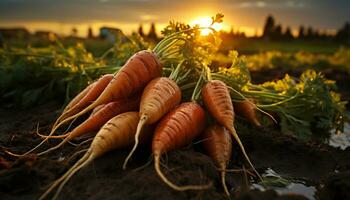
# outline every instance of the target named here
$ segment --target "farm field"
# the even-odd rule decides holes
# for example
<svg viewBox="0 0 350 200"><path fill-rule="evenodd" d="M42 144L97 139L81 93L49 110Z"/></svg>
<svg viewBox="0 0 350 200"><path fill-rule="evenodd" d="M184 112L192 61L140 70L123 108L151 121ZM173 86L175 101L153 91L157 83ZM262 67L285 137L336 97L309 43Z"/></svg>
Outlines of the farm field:
<svg viewBox="0 0 350 200"><path fill-rule="evenodd" d="M225 39L222 32L216 30L214 25L221 24L225 18L220 12L211 18L211 22L205 27L172 21L163 29L161 37L152 38L138 33L126 34L120 31L113 35L113 43L106 37L85 38L81 37L63 37L51 34L46 38L34 36L23 40L4 40L0 49L0 193L1 199L214 199L276 199L280 200L319 199L323 200L350 199L350 106L350 48L347 43L334 42L329 35L324 36L327 40L318 39L272 40L257 38Z"/></svg>

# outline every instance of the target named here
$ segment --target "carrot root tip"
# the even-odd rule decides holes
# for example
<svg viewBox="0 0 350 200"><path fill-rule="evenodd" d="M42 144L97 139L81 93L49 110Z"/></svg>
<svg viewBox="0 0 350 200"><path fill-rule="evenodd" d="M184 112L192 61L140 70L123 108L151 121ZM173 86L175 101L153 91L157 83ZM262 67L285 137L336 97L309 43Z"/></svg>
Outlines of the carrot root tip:
<svg viewBox="0 0 350 200"><path fill-rule="evenodd" d="M251 162L249 158L241 141L235 129L231 126L230 128L229 126L229 129L234 138L237 142L245 158L252 169L257 175L261 181L263 180L259 173L257 171L254 166Z"/></svg>
<svg viewBox="0 0 350 200"><path fill-rule="evenodd" d="M128 162L132 156L134 152L135 152L137 147L139 143L139 137L142 129L145 123L147 122L148 118L147 116L142 116L140 119L138 124L137 127L135 135L135 141L134 145L132 149L126 158L123 164L122 169L125 170Z"/></svg>
<svg viewBox="0 0 350 200"><path fill-rule="evenodd" d="M160 156L156 154L155 154L154 158L155 160L154 164L156 172L158 175L162 180L165 183L170 187L175 190L179 191L194 190L202 190L209 189L211 186L212 188L212 182L207 183L209 184L203 185L192 185L180 186L176 185L167 179L163 173L162 172L160 168Z"/></svg>
<svg viewBox="0 0 350 200"><path fill-rule="evenodd" d="M231 196L230 195L229 191L226 184L225 174L226 175L225 171L223 171L225 170L221 171L221 179L224 190L227 196Z"/></svg>

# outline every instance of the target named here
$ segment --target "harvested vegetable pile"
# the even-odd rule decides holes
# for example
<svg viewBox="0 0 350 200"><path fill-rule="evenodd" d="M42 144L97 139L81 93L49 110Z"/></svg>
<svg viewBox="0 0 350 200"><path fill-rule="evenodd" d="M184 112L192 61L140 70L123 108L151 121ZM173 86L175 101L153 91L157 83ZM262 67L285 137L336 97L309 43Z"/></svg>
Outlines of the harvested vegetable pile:
<svg viewBox="0 0 350 200"><path fill-rule="evenodd" d="M47 55L39 52L7 53L12 51L0 51L0 56L4 57L5 66L15 62L15 58L19 56L23 60L39 57L47 64L54 60L62 59L58 65L76 66L76 70L92 80L98 75L104 74L101 78L89 84L69 102L54 124L49 134L37 134L44 139L35 147L22 154L17 154L7 150L7 153L17 157L22 157L34 152L39 156L53 152L78 137L86 136L90 146L82 157L63 175L52 184L39 199L46 199L56 189L53 199L57 198L64 186L75 173L92 162L93 160L114 149L132 148L124 163L123 168L127 168L127 163L132 161L133 155L139 144L151 145L155 170L164 183L175 190L203 190L214 186L211 182L194 185L185 185L175 184L176 180L169 180L162 171L160 162L162 156L173 150L181 148L200 138L207 153L213 160L220 172L222 185L226 194L230 195L225 179L226 169L232 153L232 146L237 144L251 169L242 168L258 180L263 180L250 160L240 139L240 125L235 122L235 112L243 119L238 123L250 123L257 127L279 125L282 133L294 136L302 140L309 140L315 137L326 136L332 128L342 132L346 117L344 116L345 102L340 101L340 95L331 90L335 83L324 78L322 74L310 70L302 74L299 79L287 76L283 80L256 85L251 83L249 71L243 58L233 51L229 53L233 64L228 68L212 68L211 63L220 43L216 32L209 27L190 26L182 23L172 22L163 30L164 38L150 50L134 49L135 51L122 67L110 65L104 60L113 50L108 51L98 60L92 59L90 64L75 58L71 60L69 51L58 54ZM47 140L64 139L59 144L43 151L37 151ZM14 94L12 89L5 88L1 90L7 99ZM219 14L212 18L212 24L222 22L223 15ZM200 29L209 29L213 32L207 36L200 36ZM50 82L50 91L57 84L57 80ZM77 80L72 77L65 81L70 89L71 80ZM44 86L37 91L38 95L49 86ZM27 92L39 89L21 88ZM90 56L83 49L81 56ZM80 85L89 83L86 78ZM5 67L1 73L9 73ZM95 136L88 135L92 132L97 132ZM77 126L71 130L72 123ZM68 70L63 67L56 70ZM70 130L66 133L58 130ZM91 67L91 63L99 63Z"/></svg>

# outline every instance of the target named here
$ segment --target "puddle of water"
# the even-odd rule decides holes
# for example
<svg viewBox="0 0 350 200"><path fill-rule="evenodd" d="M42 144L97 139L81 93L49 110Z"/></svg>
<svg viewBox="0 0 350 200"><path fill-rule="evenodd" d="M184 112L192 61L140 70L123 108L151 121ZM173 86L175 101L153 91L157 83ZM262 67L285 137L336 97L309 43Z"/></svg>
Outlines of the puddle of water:
<svg viewBox="0 0 350 200"><path fill-rule="evenodd" d="M344 126L344 132L340 134L336 134L334 129L331 132L331 136L328 144L333 147L336 147L341 149L344 150L348 147L350 146L350 125L349 123L345 123Z"/></svg>
<svg viewBox="0 0 350 200"><path fill-rule="evenodd" d="M274 171L272 169L268 168L263 175L264 178L270 178L268 179L275 178L276 180L277 181L266 185L265 187L259 184L253 184L252 187L254 189L259 189L260 191L264 191L267 189L271 189L275 191L279 194L297 194L302 195L311 200L315 200L316 187L312 186L307 186L304 181L293 180L289 180L285 179L278 174ZM280 185L281 186L276 186L276 185Z"/></svg>

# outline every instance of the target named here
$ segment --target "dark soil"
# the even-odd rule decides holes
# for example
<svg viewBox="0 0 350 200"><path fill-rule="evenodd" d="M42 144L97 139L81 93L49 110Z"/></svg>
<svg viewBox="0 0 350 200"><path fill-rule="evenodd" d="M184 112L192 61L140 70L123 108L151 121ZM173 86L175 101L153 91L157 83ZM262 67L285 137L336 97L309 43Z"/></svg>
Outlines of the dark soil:
<svg viewBox="0 0 350 200"><path fill-rule="evenodd" d="M67 184L58 199L197 199L227 199L223 192L218 173L211 160L204 153L198 143L170 153L163 157L163 163L167 166L162 168L168 177L178 184L204 184L210 181L215 184L208 190L198 191L178 192L171 189L162 182L155 173L152 163L142 168L137 168L147 163L150 157L149 145L142 147L148 151L138 151L127 170L123 171L120 167L129 150L116 150L106 154L96 160L92 164L78 172ZM289 177L305 181L318 188L317 199L350 199L349 193L350 189L350 148L344 151L317 143L304 143L290 137L284 136L274 130L256 129L252 127L246 127L249 133L240 135L254 164L261 173L267 168L271 168L284 177ZM20 159L9 156L2 148L0 152L0 199L37 199L51 183L66 171L77 159L73 158L68 161L61 158L67 158L77 151L88 146L75 147L68 145L62 149L43 158L38 158L32 154ZM40 122L40 132L47 132L59 111L59 104L49 103L27 110L21 110L0 108L0 145L14 152L24 152L41 140L35 133L37 123ZM303 196L294 194L286 195L279 195L273 190L262 191L247 189L247 184L242 173L227 173L227 183L232 194L231 199L253 200L276 199L307 199ZM230 168L242 166L242 159L236 147L233 157L234 162L230 164ZM43 148L53 145L52 141Z"/></svg>

